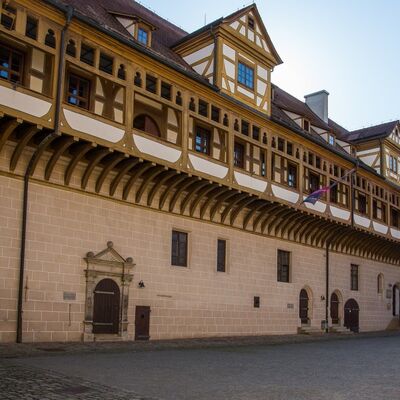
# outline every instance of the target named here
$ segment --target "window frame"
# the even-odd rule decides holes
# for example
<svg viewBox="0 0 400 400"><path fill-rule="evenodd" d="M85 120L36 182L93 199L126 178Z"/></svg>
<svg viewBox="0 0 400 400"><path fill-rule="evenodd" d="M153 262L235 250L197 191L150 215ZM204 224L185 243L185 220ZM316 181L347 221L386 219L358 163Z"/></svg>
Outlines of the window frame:
<svg viewBox="0 0 400 400"><path fill-rule="evenodd" d="M350 277L350 290L355 291L359 291L359 265L355 264L351 264Z"/></svg>
<svg viewBox="0 0 400 400"><path fill-rule="evenodd" d="M255 90L255 69L251 67L243 61L242 60L238 60L237 71L237 83L248 90L253 91ZM251 86L249 86L247 82L248 76L247 72L250 72L251 70L251 75L252 79ZM242 71L241 67L243 67L245 71ZM242 78L244 80L241 80L241 76Z"/></svg>
<svg viewBox="0 0 400 400"><path fill-rule="evenodd" d="M245 161L246 145L245 143L235 140L234 143L234 150L233 159L234 167L237 168L245 169ZM237 148L241 148L241 154L240 159L236 157L236 150ZM241 161L239 162L241 163L237 163L237 160Z"/></svg>
<svg viewBox="0 0 400 400"><path fill-rule="evenodd" d="M172 229L171 238L171 266L174 266L186 268L188 267L189 243L189 233L185 231L177 229ZM185 249L183 255L179 254L181 249L180 248L181 243L180 242L180 237L185 238ZM174 247L177 246L177 250L178 254L174 256ZM176 246L174 244L174 234L177 238Z"/></svg>
<svg viewBox="0 0 400 400"><path fill-rule="evenodd" d="M291 281L291 272L292 256L292 252L285 250L281 249L277 249L277 282L286 283L290 283ZM287 260L282 260L283 256L287 257ZM287 261L286 265L283 261Z"/></svg>
<svg viewBox="0 0 400 400"><path fill-rule="evenodd" d="M19 85L24 86L25 74L26 53L11 46L1 43L1 47L9 51L8 58L8 63L9 67L5 67L0 64L0 71L7 71L8 77L6 78L1 75L1 79L8 82L13 85ZM12 58L14 54L18 55L21 59L20 66L20 73L12 69ZM11 75L19 75L19 81L11 81Z"/></svg>
<svg viewBox="0 0 400 400"><path fill-rule="evenodd" d="M149 30L146 29L141 26L139 26L137 32L137 41L143 45L148 46L149 40ZM145 33L146 41L141 40L141 32Z"/></svg>
<svg viewBox="0 0 400 400"><path fill-rule="evenodd" d="M93 105L92 96L92 92L93 82L89 77L81 75L78 73L72 70L68 70L67 74L67 78L65 88L65 101L68 105L82 109L87 111L91 111L92 103ZM84 107L77 104L74 104L69 101L69 97L75 97L79 100L82 96L72 94L69 90L70 88L70 81L71 77L77 78L79 82L82 81L86 81L88 84L88 95L86 101L87 99L87 107Z"/></svg>
<svg viewBox="0 0 400 400"><path fill-rule="evenodd" d="M217 272L226 273L227 271L227 253L228 245L227 240L222 238L218 238L217 241L217 261L216 265L217 269L216 270ZM220 259L220 244L224 243L223 254L223 260Z"/></svg>
<svg viewBox="0 0 400 400"><path fill-rule="evenodd" d="M203 154L210 156L211 155L212 139L212 129L210 129L200 124L195 124L194 146L194 150L198 153ZM197 140L199 136L200 140L199 144ZM199 149L197 149L198 144L199 145ZM207 151L202 151L205 149Z"/></svg>

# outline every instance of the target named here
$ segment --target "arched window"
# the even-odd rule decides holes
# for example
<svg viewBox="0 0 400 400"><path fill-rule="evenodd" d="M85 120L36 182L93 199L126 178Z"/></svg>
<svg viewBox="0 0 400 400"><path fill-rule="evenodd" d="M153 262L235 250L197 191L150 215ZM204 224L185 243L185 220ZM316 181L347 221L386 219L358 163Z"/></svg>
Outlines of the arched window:
<svg viewBox="0 0 400 400"><path fill-rule="evenodd" d="M160 137L161 136L159 128L156 122L149 116L145 114L142 114L138 116L134 119L133 127L137 129L145 132L150 134L154 136Z"/></svg>
<svg viewBox="0 0 400 400"><path fill-rule="evenodd" d="M66 53L71 56L74 57L76 56L76 48L74 40L70 39L66 47Z"/></svg>
<svg viewBox="0 0 400 400"><path fill-rule="evenodd" d="M46 45L50 47L54 48L56 47L56 43L55 34L53 30L51 29L49 29L46 35L45 40L45 45Z"/></svg>
<svg viewBox="0 0 400 400"><path fill-rule="evenodd" d="M378 294L383 294L384 286L384 277L382 273L380 273L377 277L377 290Z"/></svg>

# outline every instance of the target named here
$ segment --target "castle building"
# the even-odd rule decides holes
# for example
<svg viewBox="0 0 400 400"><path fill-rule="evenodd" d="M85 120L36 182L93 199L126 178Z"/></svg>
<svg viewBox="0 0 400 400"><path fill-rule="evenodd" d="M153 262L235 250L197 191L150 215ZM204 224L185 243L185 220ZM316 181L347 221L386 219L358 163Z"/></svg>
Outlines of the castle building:
<svg viewBox="0 0 400 400"><path fill-rule="evenodd" d="M400 125L398 121L350 133L328 117L328 92L323 90L306 96L302 102L272 83L271 74L282 62L254 3L189 34L133 0L1 0L0 11L0 342L135 340L249 335L286 334L314 331L368 331L399 328L400 241Z"/></svg>

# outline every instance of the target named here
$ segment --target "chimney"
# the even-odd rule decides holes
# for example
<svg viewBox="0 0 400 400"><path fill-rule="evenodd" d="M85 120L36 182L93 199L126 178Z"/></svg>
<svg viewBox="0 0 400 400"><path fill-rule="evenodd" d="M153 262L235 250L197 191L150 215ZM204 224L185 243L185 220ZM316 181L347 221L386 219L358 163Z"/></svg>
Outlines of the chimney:
<svg viewBox="0 0 400 400"><path fill-rule="evenodd" d="M328 123L328 98L329 94L326 90L322 90L305 96L304 95L306 103L314 113L326 123Z"/></svg>

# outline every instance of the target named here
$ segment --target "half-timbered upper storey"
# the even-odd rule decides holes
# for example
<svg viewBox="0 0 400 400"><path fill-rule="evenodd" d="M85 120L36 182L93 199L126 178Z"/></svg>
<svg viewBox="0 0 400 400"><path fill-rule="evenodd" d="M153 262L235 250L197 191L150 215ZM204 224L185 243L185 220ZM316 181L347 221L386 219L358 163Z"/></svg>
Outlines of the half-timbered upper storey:
<svg viewBox="0 0 400 400"><path fill-rule="evenodd" d="M0 150L8 143L13 143L8 170L20 173L22 154L37 147L38 154L30 168L31 174L41 174L34 167L43 153L46 165L42 178L51 182L56 163L61 159L65 165L64 184L72 186L78 183L72 178L78 164L88 165L80 179L79 188L149 206L158 202L158 209L213 221L256 232L323 245L335 231L343 231L341 246L347 249L351 241L345 240L356 232L378 242L378 247L393 254L392 244L400 238L400 197L398 186L355 157L356 143L348 140L348 132L328 117L327 108L328 93L324 91L307 96L303 103L271 83L271 71L281 61L253 4L190 35L132 0L43 0L39 1L16 0L1 2L0 37L0 110L2 118L0 132ZM332 190L315 204L303 203L303 199L316 190L333 184ZM369 239L359 242L370 252ZM44 140L55 129L57 136ZM394 148L396 140L388 139ZM72 12L72 21L66 21Z"/></svg>

